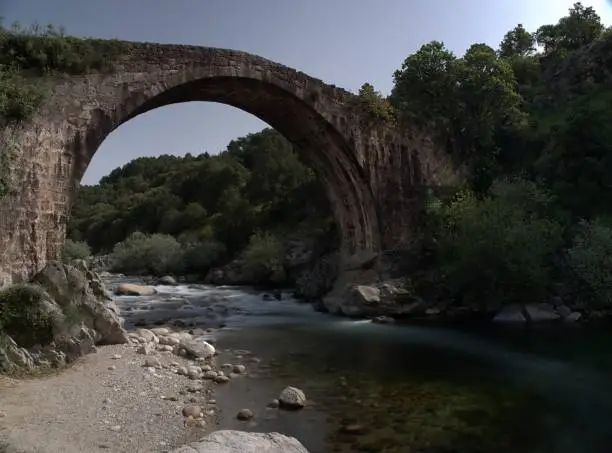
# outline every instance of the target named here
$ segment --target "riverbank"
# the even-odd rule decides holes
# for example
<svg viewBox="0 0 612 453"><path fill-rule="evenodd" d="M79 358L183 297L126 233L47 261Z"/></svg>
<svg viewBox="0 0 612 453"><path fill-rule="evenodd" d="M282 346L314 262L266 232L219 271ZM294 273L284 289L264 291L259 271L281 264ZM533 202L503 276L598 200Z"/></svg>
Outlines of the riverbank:
<svg viewBox="0 0 612 453"><path fill-rule="evenodd" d="M156 293L145 296L117 296L113 302L124 317L131 346L103 346L60 375L20 382L11 392L10 403L28 408L17 421L25 438L43 440L57 417L61 427L76 425L95 440L89 446L115 441L120 449L124 429L137 446L125 451L162 452L212 430L238 430L246 432L279 432L296 438L312 453L368 451L380 453L404 453L406 445L426 453L442 451L514 453L601 453L611 442L607 427L612 420L612 402L606 395L612 394L612 365L608 352L612 342L610 332L578 324L543 325L541 329L508 329L489 323L462 327L436 324L386 325L325 315L285 295L279 300L248 288L217 287L197 285L155 286ZM160 349L166 343L164 329L214 343L216 354L207 364L229 376L227 384L185 377L174 367L151 370L141 365L156 356L162 364L186 359ZM287 411L268 406L287 385L301 388L307 396L308 404L301 411ZM188 404L201 404L205 423L197 429L187 425L181 409ZM134 376L111 395L96 395L98 382L113 381L119 372ZM105 424L100 399L109 398L120 415L116 425ZM101 371L87 375L88 388L71 393L70 374L80 375L96 367ZM144 355L137 352L142 346L148 330L159 332L154 354ZM106 282L110 287L139 280L114 277ZM38 410L36 404L45 404L44 387L49 385L51 406ZM113 359L109 348L126 348L121 359ZM244 373L229 375L229 365L244 365ZM131 402L130 397L145 391L144 402ZM206 387L193 393L186 389L192 385ZM161 398L171 391L177 401ZM139 432L129 432L133 420ZM147 417L162 417L146 424ZM97 357L107 357L96 366ZM168 411L165 418L155 412Z"/></svg>
<svg viewBox="0 0 612 453"><path fill-rule="evenodd" d="M135 345L101 346L96 353L84 356L71 367L51 376L21 380L3 378L0 382L0 407L4 415L0 422L0 437L6 445L5 451L9 453L57 452L76 453L101 451L122 452L160 452L200 438L215 424L210 384L197 390L190 378L173 373L170 363L189 364L185 358L157 355L161 368L153 368L142 366L156 360L137 353ZM187 403L196 403L203 408L205 424L187 426L181 411Z"/></svg>

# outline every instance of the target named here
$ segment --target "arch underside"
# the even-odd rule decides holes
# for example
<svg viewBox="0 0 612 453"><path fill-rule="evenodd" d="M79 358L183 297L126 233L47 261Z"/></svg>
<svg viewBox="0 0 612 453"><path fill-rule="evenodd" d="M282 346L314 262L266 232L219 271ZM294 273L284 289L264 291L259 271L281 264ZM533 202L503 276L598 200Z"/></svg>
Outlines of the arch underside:
<svg viewBox="0 0 612 453"><path fill-rule="evenodd" d="M140 91L128 93L113 112L102 112L93 118L83 141L85 149L79 150L74 176L79 182L91 159L106 136L123 123L136 116L159 107L183 102L202 101L222 103L238 108L255 116L267 123L287 138L323 183L341 233L341 249L344 260L360 254L365 251L377 253L380 245L378 218L373 196L355 156L343 137L330 123L304 101L280 87L254 79L235 77L212 77L179 84L149 98Z"/></svg>

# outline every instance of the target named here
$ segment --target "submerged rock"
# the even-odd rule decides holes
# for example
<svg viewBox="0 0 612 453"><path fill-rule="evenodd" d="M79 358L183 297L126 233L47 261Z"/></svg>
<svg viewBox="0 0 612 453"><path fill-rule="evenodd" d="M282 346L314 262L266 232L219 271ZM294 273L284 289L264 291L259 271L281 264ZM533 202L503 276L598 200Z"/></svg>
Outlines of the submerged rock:
<svg viewBox="0 0 612 453"><path fill-rule="evenodd" d="M231 430L220 430L212 433L197 442L194 442L171 451L171 453L310 453L297 439L277 433L254 433Z"/></svg>

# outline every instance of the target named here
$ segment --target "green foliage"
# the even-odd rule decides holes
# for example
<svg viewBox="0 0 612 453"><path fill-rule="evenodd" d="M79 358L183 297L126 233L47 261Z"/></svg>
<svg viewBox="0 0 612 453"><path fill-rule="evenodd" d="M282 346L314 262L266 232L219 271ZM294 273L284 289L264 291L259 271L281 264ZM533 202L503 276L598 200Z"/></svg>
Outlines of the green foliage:
<svg viewBox="0 0 612 453"><path fill-rule="evenodd" d="M481 200L469 191L461 193L447 205L430 205L430 213L438 217L439 230L435 233L438 246L437 250L442 282L454 300L470 305L488 309L498 308L499 304L542 300L553 278L553 257L563 244L562 225L548 215L553 200L551 196L533 183L519 180L511 182L498 182L493 185L490 195Z"/></svg>
<svg viewBox="0 0 612 453"><path fill-rule="evenodd" d="M217 264L226 256L227 250L224 244L216 241L209 241L195 244L186 248L183 254L179 271L189 274L194 274L205 275L211 268Z"/></svg>
<svg viewBox="0 0 612 453"><path fill-rule="evenodd" d="M503 40L500 44L499 52L499 56L503 58L522 57L526 57L532 55L535 51L535 39L534 35L526 30L522 24L518 24L515 28L506 33Z"/></svg>
<svg viewBox="0 0 612 453"><path fill-rule="evenodd" d="M395 85L390 99L401 115L423 119L445 135L451 145L449 150L458 159L469 164L472 170L474 187L479 191L485 190L496 173L498 148L494 138L498 132L522 127L526 119L512 66L486 44L473 44L462 58L458 58L440 42L434 41L422 46L416 53L405 60L401 69L394 73Z"/></svg>
<svg viewBox="0 0 612 453"><path fill-rule="evenodd" d="M19 284L2 289L0 293L0 335L3 333L9 335L20 346L28 348L38 344L45 345L52 341L54 333L54 318L49 312L44 310L45 293L41 286L30 284Z"/></svg>
<svg viewBox="0 0 612 453"><path fill-rule="evenodd" d="M117 272L134 274L139 275L143 274L159 276L171 273L178 268L182 254L182 246L175 238L169 235L157 234L148 235L136 231L124 240L116 244L110 256L111 270Z"/></svg>
<svg viewBox="0 0 612 453"><path fill-rule="evenodd" d="M394 87L390 98L393 105L403 114L412 114L427 121L431 122L449 132L452 122L457 118L457 93L456 78L454 72L457 58L442 42L434 41L424 45L414 54L406 58L400 70L394 71Z"/></svg>
<svg viewBox="0 0 612 453"><path fill-rule="evenodd" d="M379 126L386 127L394 125L396 120L395 115L395 111L389 100L383 97L381 93L375 90L371 84L365 82L360 89L356 101L356 105L363 117L362 126L367 127Z"/></svg>
<svg viewBox="0 0 612 453"><path fill-rule="evenodd" d="M589 222L585 221L580 223L572 245L567 252L567 260L568 268L572 273L571 277L576 277L580 292L593 306L611 308L612 304L612 228L598 220Z"/></svg>
<svg viewBox="0 0 612 453"><path fill-rule="evenodd" d="M9 30L0 26L0 66L12 66L41 75L53 72L69 74L81 74L86 72L111 70L114 61L126 51L126 44L117 40L85 39L67 35L63 29L49 25L42 27L38 24L34 24L28 27L23 27L18 23L14 23Z"/></svg>
<svg viewBox="0 0 612 453"><path fill-rule="evenodd" d="M85 259L91 257L91 250L87 243L80 241L75 241L71 239L67 239L62 249L61 257L62 261L68 263L74 260L79 259Z"/></svg>
<svg viewBox="0 0 612 453"><path fill-rule="evenodd" d="M166 245L181 256L165 272L204 274L208 269L237 255L242 251L255 231L291 232L304 223L325 224L331 217L328 201L321 185L312 171L302 163L287 140L271 129L233 140L224 152L216 156L205 154L185 157L167 156L135 159L102 179L99 185L80 188L74 205L68 235L75 240L85 240L95 253L114 250L113 255L119 257L116 269L131 273L153 272L153 265L141 256L141 250L148 249L153 235L162 234ZM144 234L135 236L145 242L125 241L128 236L138 231ZM318 230L311 228L308 233L318 234ZM176 244L170 244L170 237L174 237ZM114 245L124 241L120 247Z"/></svg>
<svg viewBox="0 0 612 453"><path fill-rule="evenodd" d="M256 232L250 239L243 256L243 267L247 274L253 281L279 283L285 279L285 270L283 265L284 255L284 247L282 242L277 238L269 233Z"/></svg>
<svg viewBox="0 0 612 453"><path fill-rule="evenodd" d="M569 11L568 15L560 19L558 23L554 25L542 25L535 33L535 37L538 44L543 47L545 54L563 53L573 51L585 46L591 43L603 33L604 27L599 16L592 7L586 7L580 2L576 2Z"/></svg>
<svg viewBox="0 0 612 453"><path fill-rule="evenodd" d="M57 29L51 25L45 27L35 24L25 29L17 22L8 30L0 24L0 127L13 123L25 121L31 117L44 99L44 91L27 77L32 75L40 76L52 73L77 74L94 71L105 71L111 69L117 58L126 51L125 43L113 40L84 39L66 35L63 29Z"/></svg>

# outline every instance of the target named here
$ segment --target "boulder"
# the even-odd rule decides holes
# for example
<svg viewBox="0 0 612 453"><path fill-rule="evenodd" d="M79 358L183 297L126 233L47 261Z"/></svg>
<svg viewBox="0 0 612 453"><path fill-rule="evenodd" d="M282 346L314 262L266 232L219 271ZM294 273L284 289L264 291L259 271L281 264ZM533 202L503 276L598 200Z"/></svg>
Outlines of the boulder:
<svg viewBox="0 0 612 453"><path fill-rule="evenodd" d="M255 433L232 430L220 430L212 433L200 440L178 448L171 451L171 453L308 453L308 451L297 439L274 432L270 433Z"/></svg>
<svg viewBox="0 0 612 453"><path fill-rule="evenodd" d="M148 296L156 294L157 291L151 286L140 285L127 283L122 283L115 288L115 295L142 296Z"/></svg>
<svg viewBox="0 0 612 453"><path fill-rule="evenodd" d="M505 323L523 323L527 321L524 311L522 306L518 304L512 304L502 308L494 317L493 320L494 322Z"/></svg>
<svg viewBox="0 0 612 453"><path fill-rule="evenodd" d="M162 277L158 280L158 284L162 285L173 286L177 284L177 282L175 278L171 276L167 275Z"/></svg>
<svg viewBox="0 0 612 453"><path fill-rule="evenodd" d="M180 341L180 348L184 349L186 353L187 357L194 358L201 358L206 359L212 357L215 353L215 347L206 341L198 339L189 339Z"/></svg>
<svg viewBox="0 0 612 453"><path fill-rule="evenodd" d="M579 312L572 312L564 318L564 321L570 323L579 321L582 317L582 314Z"/></svg>
<svg viewBox="0 0 612 453"><path fill-rule="evenodd" d="M526 315L530 322L541 322L556 321L561 317L552 305L548 304L526 304L525 309Z"/></svg>
<svg viewBox="0 0 612 453"><path fill-rule="evenodd" d="M279 396L278 399L281 407L288 408L295 408L295 409L304 407L306 403L306 397L304 393L301 389L294 387L289 386L284 389Z"/></svg>
<svg viewBox="0 0 612 453"><path fill-rule="evenodd" d="M77 263L81 268L57 262L50 262L40 273L35 276L32 283L16 285L4 289L0 294L0 300L3 305L3 338L0 342L0 361L4 370L16 367L25 368L41 365L59 366L82 355L95 351L95 345L127 343L129 337L123 328L123 320L119 317L106 297L105 289L99 293L90 283L99 281L98 277L81 264Z"/></svg>

